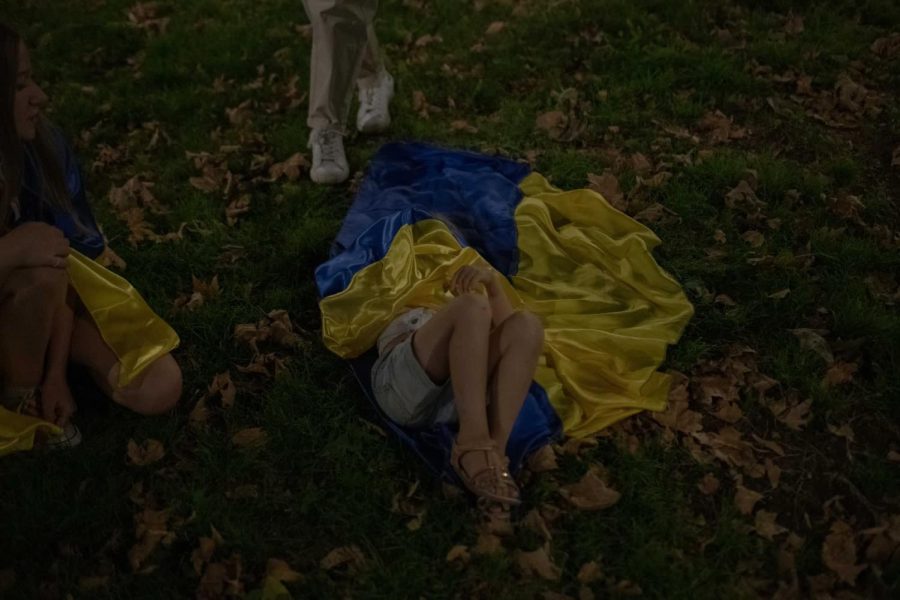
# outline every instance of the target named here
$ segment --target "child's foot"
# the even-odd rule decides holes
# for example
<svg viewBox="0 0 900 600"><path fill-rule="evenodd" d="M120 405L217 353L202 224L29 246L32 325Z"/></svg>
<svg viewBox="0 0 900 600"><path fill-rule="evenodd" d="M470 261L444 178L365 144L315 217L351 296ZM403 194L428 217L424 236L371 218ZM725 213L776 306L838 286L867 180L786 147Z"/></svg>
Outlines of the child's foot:
<svg viewBox="0 0 900 600"><path fill-rule="evenodd" d="M518 505L520 501L520 490L508 471L507 461L500 457L493 443L463 446L454 443L451 452L451 466L460 478L466 488L479 497L511 505Z"/></svg>

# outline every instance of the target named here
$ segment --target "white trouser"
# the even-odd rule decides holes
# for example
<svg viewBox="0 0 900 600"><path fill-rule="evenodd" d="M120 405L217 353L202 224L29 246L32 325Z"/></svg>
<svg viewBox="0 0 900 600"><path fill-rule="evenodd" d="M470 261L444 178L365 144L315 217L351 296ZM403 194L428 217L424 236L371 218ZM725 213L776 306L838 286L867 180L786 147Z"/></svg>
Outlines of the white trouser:
<svg viewBox="0 0 900 600"><path fill-rule="evenodd" d="M372 24L379 0L302 0L312 27L312 48L310 64L310 80L308 126L314 128L334 126L343 130L346 124L356 79L373 78L382 67L378 44Z"/></svg>

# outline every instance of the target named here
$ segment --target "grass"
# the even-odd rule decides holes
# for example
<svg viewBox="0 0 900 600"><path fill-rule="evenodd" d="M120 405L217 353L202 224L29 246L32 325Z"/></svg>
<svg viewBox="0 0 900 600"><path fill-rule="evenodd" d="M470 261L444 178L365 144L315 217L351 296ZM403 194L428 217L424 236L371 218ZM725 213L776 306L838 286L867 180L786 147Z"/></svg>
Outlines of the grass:
<svg viewBox="0 0 900 600"><path fill-rule="evenodd" d="M353 194L350 185L319 189L306 180L269 182L245 177L240 192L249 195L252 209L232 227L224 223L225 198L193 188L187 180L198 173L186 155L236 144L227 168L246 176L259 154L280 161L306 148L305 103L290 110L276 104L294 74L305 91L311 43L296 30L306 19L297 0L156 2L158 16L169 18L165 33L138 28L127 21L133 0L75 0L63 3L0 0L0 13L15 18L29 42L38 76L52 98L52 118L74 141L88 176L89 194L111 245L129 263L125 275L181 334L177 356L185 371L185 401L172 417L147 419L86 397L78 416L86 441L75 451L53 454L25 453L0 460L0 594L11 597L177 598L194 596L201 579L190 561L199 539L215 529L224 537L212 561L241 556L240 586L248 597L260 597L268 558L282 558L305 577L287 585L294 597L539 597L544 592L621 596L639 591L651 598L769 597L792 579L776 567L783 536L764 540L734 505L736 469L717 460L705 465L643 415L614 428L581 457L563 455L559 471L532 478L526 508L563 509L552 523L551 557L562 572L558 582L521 576L515 552L538 549L542 538L521 526L498 555L476 556L466 567L444 560L454 544L477 545L470 506L435 483L395 441L385 439L365 421L371 416L346 367L321 346L312 271L324 258ZM900 478L887 452L900 450L896 421L900 414L900 315L870 283L899 273L897 187L900 170L890 166L892 150L900 143L897 60L876 58L869 45L900 26L898 7L885 0L854 2L591 0L471 2L382 2L376 27L398 85L391 135L347 140L351 167L363 172L368 159L387 139L418 139L535 159L535 168L563 188L585 187L588 174L613 169L637 207L659 201L674 213L650 225L663 240L656 257L685 287L698 312L666 364L687 374L722 357L736 344L753 348L761 371L779 381L778 394L813 399L811 421L800 432L785 427L745 389L739 429L785 445L780 486L745 478L743 484L766 494L760 505L805 539L796 556L797 589L808 593L817 575L830 573L820 551L834 518L844 519L859 533L900 512ZM828 128L791 99L795 84L754 72L758 65L812 75L815 92L828 94L846 72L879 96L879 112L859 119L854 129ZM286 309L304 338L281 375L271 380L236 372L252 355L231 338L234 324L258 321L273 309ZM171 212L152 219L160 233L186 228L182 241L129 245L127 230L106 201L108 190L136 175L154 183L154 194ZM145 561L156 570L133 573L126 555L135 541L135 504L128 495L139 482L150 506L171 509L174 535ZM622 499L599 514L568 509L556 489L579 479L591 464L602 464ZM824 329L836 355L860 366L852 381L835 388L822 385L827 365L787 331L798 328ZM215 374L231 369L239 390L234 408L215 413L206 430L190 427L188 414ZM870 538L856 533L857 562L870 565L849 588L863 595L897 595L900 568L865 558ZM768 221L754 222L724 199L752 169ZM570 112L585 129L571 142L555 141L534 126L536 115L551 110ZM716 108L750 132L742 138L710 145L696 123ZM206 280L218 274L222 294L193 312L173 310L175 297L191 292L191 276ZM636 193L636 175L626 158L638 152L673 175L662 188ZM393 498L417 482L425 516L417 531L392 510ZM168 452L162 461L143 468L126 464L126 444L159 438ZM354 544L367 558L361 569L323 570L318 562L336 547ZM259 449L238 449L230 435L251 425L265 428L269 442ZM858 219L832 211L831 200L849 194L863 199ZM599 561L604 578L584 584L576 576L587 561ZM251 101L250 121L233 125L225 111ZM723 483L719 492L701 495L696 485L710 472ZM414 90L438 108L425 118L413 111ZM788 10L803 17L803 31L784 32ZM847 422L856 434L850 443L827 430ZM740 237L753 227L766 238L756 249ZM665 132L671 126L689 129L699 142ZM92 168L107 147L119 158ZM463 119L478 133L454 130L450 123ZM483 34L494 20L507 23L495 36ZM707 414L703 424L711 431L723 426ZM416 45L426 33L441 40ZM640 440L630 452L627 434ZM772 110L772 97L787 109Z"/></svg>

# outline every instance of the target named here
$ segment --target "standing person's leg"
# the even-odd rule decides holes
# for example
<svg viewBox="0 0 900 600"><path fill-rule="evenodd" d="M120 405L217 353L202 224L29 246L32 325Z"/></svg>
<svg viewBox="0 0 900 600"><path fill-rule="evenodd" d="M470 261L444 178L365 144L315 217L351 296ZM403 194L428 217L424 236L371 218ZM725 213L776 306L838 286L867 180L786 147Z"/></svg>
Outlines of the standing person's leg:
<svg viewBox="0 0 900 600"><path fill-rule="evenodd" d="M313 152L312 179L318 183L338 183L345 180L349 174L342 138L349 110L353 87L368 40L368 27L371 23L377 7L377 0L304 0L304 6L312 26L313 39L310 66L310 83L308 124L311 129L310 146Z"/></svg>
<svg viewBox="0 0 900 600"><path fill-rule="evenodd" d="M357 115L357 129L362 133L371 134L384 132L389 128L391 121L389 105L394 95L394 80L385 68L374 28L371 23L367 29L368 41L363 56L357 81L359 101L359 109Z"/></svg>

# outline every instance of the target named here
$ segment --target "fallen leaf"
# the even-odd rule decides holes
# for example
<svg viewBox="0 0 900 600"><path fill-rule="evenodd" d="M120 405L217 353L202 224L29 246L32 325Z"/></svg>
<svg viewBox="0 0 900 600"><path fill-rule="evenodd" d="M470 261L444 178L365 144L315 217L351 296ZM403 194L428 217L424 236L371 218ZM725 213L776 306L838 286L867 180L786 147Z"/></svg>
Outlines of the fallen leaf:
<svg viewBox="0 0 900 600"><path fill-rule="evenodd" d="M874 41L870 47L871 51L882 58L890 59L900 54L900 32L895 32L885 37L879 38Z"/></svg>
<svg viewBox="0 0 900 600"><path fill-rule="evenodd" d="M660 220L665 215L671 211L667 210L661 203L653 203L633 216L635 220L648 223L654 223Z"/></svg>
<svg viewBox="0 0 900 600"><path fill-rule="evenodd" d="M536 127L544 131L553 139L559 139L566 128L568 120L566 114L558 110L541 113L536 119Z"/></svg>
<svg viewBox="0 0 900 600"><path fill-rule="evenodd" d="M446 556L446 562L451 563L457 561L463 564L468 564L471 560L471 555L467 546L458 544L452 547L448 552Z"/></svg>
<svg viewBox="0 0 900 600"><path fill-rule="evenodd" d="M266 577L271 577L282 582L294 582L303 579L303 575L291 568L287 562L281 559L275 558L269 558L266 567Z"/></svg>
<svg viewBox="0 0 900 600"><path fill-rule="evenodd" d="M203 572L203 566L211 560L216 548L216 542L211 537L200 537L198 540L198 547L194 549L191 555L191 561L195 572L199 577Z"/></svg>
<svg viewBox="0 0 900 600"><path fill-rule="evenodd" d="M485 32L486 35L494 35L504 30L506 26L506 23L502 21L493 21L488 27Z"/></svg>
<svg viewBox="0 0 900 600"><path fill-rule="evenodd" d="M834 357L828 343L823 336L829 331L821 329L800 328L788 330L797 337L800 343L801 347L812 351L824 359L829 365L834 363Z"/></svg>
<svg viewBox="0 0 900 600"><path fill-rule="evenodd" d="M787 297L792 291L788 288L773 293L768 295L767 297L773 299L783 299Z"/></svg>
<svg viewBox="0 0 900 600"><path fill-rule="evenodd" d="M855 437L854 432L848 422L838 427L829 424L827 427L828 431L837 436L842 437L846 439L850 442L855 442Z"/></svg>
<svg viewBox="0 0 900 600"><path fill-rule="evenodd" d="M127 264L107 243L104 247L103 252L94 260L99 264L107 268L114 268L123 271L127 268Z"/></svg>
<svg viewBox="0 0 900 600"><path fill-rule="evenodd" d="M725 233L721 229L717 229L714 233L713 239L719 244L723 244L727 243L727 237Z"/></svg>
<svg viewBox="0 0 900 600"><path fill-rule="evenodd" d="M545 545L533 551L527 552L517 550L515 554L515 560L525 576L528 577L535 575L539 576L544 579L556 581L560 578L562 570L551 561L548 551L548 546Z"/></svg>
<svg viewBox="0 0 900 600"><path fill-rule="evenodd" d="M528 456L526 460L526 466L531 472L536 473L547 472L557 470L558 466L555 452L550 444L545 444Z"/></svg>
<svg viewBox="0 0 900 600"><path fill-rule="evenodd" d="M857 553L854 532L846 522L839 520L832 524L830 532L826 537L823 543L821 555L824 564L830 569L844 582L854 586L857 575L866 568L866 565L856 565Z"/></svg>
<svg viewBox="0 0 900 600"><path fill-rule="evenodd" d="M240 447L253 447L265 445L267 441L267 435L264 429L260 427L252 427L250 428L246 428L237 432L232 436L231 440L234 445Z"/></svg>
<svg viewBox="0 0 900 600"><path fill-rule="evenodd" d="M357 545L350 545L336 548L329 552L320 562L320 567L325 570L331 570L341 566L346 566L351 571L356 571L362 569L366 563L366 558Z"/></svg>
<svg viewBox="0 0 900 600"><path fill-rule="evenodd" d="M717 294L714 299L714 303L732 307L738 305L731 297L726 294Z"/></svg>
<svg viewBox="0 0 900 600"><path fill-rule="evenodd" d="M800 430L808 423L811 418L810 414L812 401L811 398L807 400L790 407L787 411L777 416L776 418L793 430Z"/></svg>
<svg viewBox="0 0 900 600"><path fill-rule="evenodd" d="M747 488L740 484L737 484L736 488L736 492L734 500L737 507L740 513L745 515L749 515L753 513L753 509L756 503L763 498L763 495Z"/></svg>
<svg viewBox="0 0 900 600"><path fill-rule="evenodd" d="M431 44L435 43L439 43L443 41L442 35L434 35L426 34L422 36L415 40L414 45L417 48L422 48Z"/></svg>
<svg viewBox="0 0 900 600"><path fill-rule="evenodd" d="M720 487L720 480L711 473L706 473L697 485L700 492L705 495L710 495L716 493Z"/></svg>
<svg viewBox="0 0 900 600"><path fill-rule="evenodd" d="M587 177L589 182L588 188L598 193L611 205L618 210L624 212L627 206L624 195L620 189L618 180L612 172L607 170L603 174L599 175L592 173L588 173Z"/></svg>
<svg viewBox="0 0 900 600"><path fill-rule="evenodd" d="M826 387L839 386L851 382L859 367L857 363L852 363L841 361L837 361L830 365L826 372L823 383Z"/></svg>
<svg viewBox="0 0 900 600"><path fill-rule="evenodd" d="M756 230L748 230L741 235L742 239L753 247L756 248L761 247L765 242L765 236L760 232Z"/></svg>
<svg viewBox="0 0 900 600"><path fill-rule="evenodd" d="M538 509L531 509L521 521L521 526L525 527L540 536L545 542L549 542L552 538L552 535L548 527L544 518Z"/></svg>
<svg viewBox="0 0 900 600"><path fill-rule="evenodd" d="M134 572L138 572L147 558L151 555L160 542L170 534L167 527L170 511L166 510L157 511L145 508L134 516L136 542L131 548L128 553L129 564Z"/></svg>
<svg viewBox="0 0 900 600"><path fill-rule="evenodd" d="M250 210L251 198L249 194L243 194L230 202L224 210L227 224L230 226L234 226L238 221L238 217L249 212Z"/></svg>
<svg viewBox="0 0 900 600"><path fill-rule="evenodd" d="M754 529L757 534L766 539L771 541L775 536L788 531L788 530L776 522L777 514L763 510L759 510L756 514Z"/></svg>
<svg viewBox="0 0 900 600"><path fill-rule="evenodd" d="M652 171L652 164L648 158L642 153L635 153L630 156L631 169L638 173L646 173Z"/></svg>
<svg viewBox="0 0 900 600"><path fill-rule="evenodd" d="M800 15L795 15L791 12L786 19L784 27L785 32L792 35L796 35L803 32L805 28L804 25L804 17Z"/></svg>
<svg viewBox="0 0 900 600"><path fill-rule="evenodd" d="M766 474L772 488L772 489L776 489L779 484L782 471L781 468L776 465L772 459L767 457L764 464L765 464Z"/></svg>
<svg viewBox="0 0 900 600"><path fill-rule="evenodd" d="M279 163L272 164L269 168L269 181L276 181L281 178L285 178L289 181L296 181L300 176L304 169L308 169L310 165L306 157L299 152L294 154L284 161Z"/></svg>
<svg viewBox="0 0 900 600"><path fill-rule="evenodd" d="M137 466L145 466L156 462L162 459L165 455L165 449L160 441L153 439L146 439L139 445L131 438L127 445L127 454L130 463Z"/></svg>
<svg viewBox="0 0 900 600"><path fill-rule="evenodd" d="M486 531L480 531L477 540L476 545L473 552L478 555L489 555L498 553L503 550L501 538L494 534Z"/></svg>
<svg viewBox="0 0 900 600"><path fill-rule="evenodd" d="M604 509L616 504L622 495L617 491L608 487L597 475L595 470L592 466L585 474L579 482L566 486L562 486L558 492L570 503L578 509L591 511Z"/></svg>
<svg viewBox="0 0 900 600"><path fill-rule="evenodd" d="M590 584L595 582L602 578L602 570L600 564L595 561L589 561L581 566L577 575L577 580L583 584Z"/></svg>
<svg viewBox="0 0 900 600"><path fill-rule="evenodd" d="M236 388L231 378L230 371L226 371L215 375L212 382L208 387L207 398L214 398L218 396L223 408L230 408L234 403L236 396Z"/></svg>
<svg viewBox="0 0 900 600"><path fill-rule="evenodd" d="M477 133L478 129L470 124L465 120L453 120L450 125L451 129L455 131L464 131L468 133Z"/></svg>

